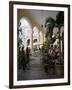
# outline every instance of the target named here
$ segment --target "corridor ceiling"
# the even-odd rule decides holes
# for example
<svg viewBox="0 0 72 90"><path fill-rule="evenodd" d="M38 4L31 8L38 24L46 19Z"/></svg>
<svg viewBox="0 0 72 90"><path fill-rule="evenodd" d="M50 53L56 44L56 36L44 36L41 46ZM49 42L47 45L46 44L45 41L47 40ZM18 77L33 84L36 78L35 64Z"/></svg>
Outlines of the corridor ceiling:
<svg viewBox="0 0 72 90"><path fill-rule="evenodd" d="M56 14L57 16L58 11L53 11L43 10L39 10L25 9L19 9L18 12L18 17L20 17L20 18L24 16L29 18L32 23L32 24L40 26L43 25L45 25L45 22L46 18L51 17L54 19L56 19Z"/></svg>

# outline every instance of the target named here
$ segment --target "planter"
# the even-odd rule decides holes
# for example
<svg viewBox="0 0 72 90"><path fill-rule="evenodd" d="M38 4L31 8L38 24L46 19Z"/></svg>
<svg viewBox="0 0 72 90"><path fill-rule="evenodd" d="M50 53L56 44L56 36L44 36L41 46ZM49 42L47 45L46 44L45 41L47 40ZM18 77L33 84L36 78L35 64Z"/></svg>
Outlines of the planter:
<svg viewBox="0 0 72 90"><path fill-rule="evenodd" d="M44 64L44 68L45 72L48 72L48 64Z"/></svg>
<svg viewBox="0 0 72 90"><path fill-rule="evenodd" d="M64 73L64 65L59 65L59 64L55 66L55 70L56 74L61 75L65 74Z"/></svg>

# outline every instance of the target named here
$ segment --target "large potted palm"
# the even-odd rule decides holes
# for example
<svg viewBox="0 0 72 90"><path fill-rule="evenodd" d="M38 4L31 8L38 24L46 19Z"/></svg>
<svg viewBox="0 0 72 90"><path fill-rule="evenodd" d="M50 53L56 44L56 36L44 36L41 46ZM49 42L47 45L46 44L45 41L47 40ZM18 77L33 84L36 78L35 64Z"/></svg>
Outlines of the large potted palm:
<svg viewBox="0 0 72 90"><path fill-rule="evenodd" d="M63 51L61 53L61 39L63 43L64 38L63 40L63 34L61 37L61 27L64 26L64 13L65 12L61 11L56 15L56 26L58 29L59 37L58 35L59 41L59 48L60 58L59 56L60 63L63 59L62 53ZM57 64L55 68L57 74L64 74L64 64L62 63L58 64ZM63 46L64 46L64 45L63 44Z"/></svg>
<svg viewBox="0 0 72 90"><path fill-rule="evenodd" d="M49 52L47 51L51 48L52 42L53 29L55 25L55 20L53 19L54 18L48 17L45 22L46 32L46 43L45 41L44 46L47 52ZM50 65L49 61L48 54L45 56L43 56L43 65L46 72L48 72L48 69ZM47 58L46 59L46 57L47 57Z"/></svg>
<svg viewBox="0 0 72 90"><path fill-rule="evenodd" d="M50 17L46 19L46 24L45 22L46 30L46 40L45 44L47 47L48 48L53 44L56 39L59 39L59 50L60 56L59 60L62 59L61 56L61 38L60 34L61 32L60 31L62 26L64 26L64 12L62 12L60 11L56 16L56 20L54 20L54 19ZM64 70L64 65L62 65L58 64L60 65L55 65L56 72L59 74L63 74ZM57 37L53 39L52 37L53 33L54 26L55 27L57 27L59 32L57 33Z"/></svg>
<svg viewBox="0 0 72 90"><path fill-rule="evenodd" d="M56 15L56 27L58 28L59 34L59 43L60 53L61 55L61 36L60 35L61 31L61 27L64 26L64 13L65 12L61 11Z"/></svg>

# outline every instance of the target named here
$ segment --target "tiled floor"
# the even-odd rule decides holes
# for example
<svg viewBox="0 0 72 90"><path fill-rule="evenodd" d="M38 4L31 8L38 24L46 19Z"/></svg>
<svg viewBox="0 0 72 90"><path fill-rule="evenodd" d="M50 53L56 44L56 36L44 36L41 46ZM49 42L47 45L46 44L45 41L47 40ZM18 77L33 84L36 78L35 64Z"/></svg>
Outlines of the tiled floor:
<svg viewBox="0 0 72 90"><path fill-rule="evenodd" d="M41 64L41 60L40 59L41 57L40 52L38 52L30 56L30 66L24 71L21 69L19 69L17 74L18 76L17 75L18 80L32 80L45 79L52 79L59 78L63 78L63 75L59 75L52 73L46 73L43 68ZM52 70L52 72L53 72L53 71Z"/></svg>

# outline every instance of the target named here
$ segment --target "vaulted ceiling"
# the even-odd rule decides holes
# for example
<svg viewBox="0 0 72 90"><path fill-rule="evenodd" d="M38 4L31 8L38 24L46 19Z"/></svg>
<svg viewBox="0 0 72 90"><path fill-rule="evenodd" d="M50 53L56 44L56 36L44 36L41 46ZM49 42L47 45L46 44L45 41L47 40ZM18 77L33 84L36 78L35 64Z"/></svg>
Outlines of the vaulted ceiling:
<svg viewBox="0 0 72 90"><path fill-rule="evenodd" d="M31 22L33 27L36 26L38 26L39 30L41 27L41 25L45 25L46 18L51 17L54 19L56 19L56 14L57 16L58 11L53 11L43 10L39 10L25 9L18 9L18 20L23 17L27 17L30 21Z"/></svg>

